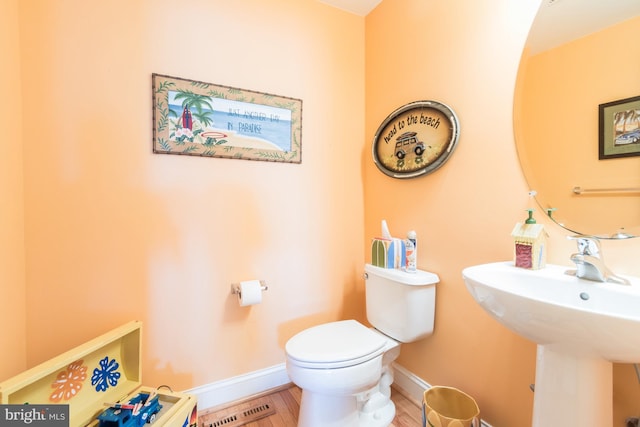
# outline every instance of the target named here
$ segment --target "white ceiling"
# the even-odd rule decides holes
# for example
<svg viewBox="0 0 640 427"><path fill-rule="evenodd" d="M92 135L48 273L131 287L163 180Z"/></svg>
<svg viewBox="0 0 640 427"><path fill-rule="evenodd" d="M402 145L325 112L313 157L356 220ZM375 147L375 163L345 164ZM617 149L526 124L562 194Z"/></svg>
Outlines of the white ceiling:
<svg viewBox="0 0 640 427"><path fill-rule="evenodd" d="M321 2L335 7L349 12L361 16L365 16L379 4L383 0L317 0Z"/></svg>
<svg viewBox="0 0 640 427"><path fill-rule="evenodd" d="M543 0L542 4L533 24L529 39L527 43L533 53L537 53L587 35L636 16L640 15L640 0ZM635 41L629 41L631 45Z"/></svg>
<svg viewBox="0 0 640 427"><path fill-rule="evenodd" d="M532 52L537 53L600 30L619 22L640 15L640 0L542 0L542 4L532 27L531 36L527 42ZM365 16L375 8L382 0L318 0L318 1L360 16Z"/></svg>

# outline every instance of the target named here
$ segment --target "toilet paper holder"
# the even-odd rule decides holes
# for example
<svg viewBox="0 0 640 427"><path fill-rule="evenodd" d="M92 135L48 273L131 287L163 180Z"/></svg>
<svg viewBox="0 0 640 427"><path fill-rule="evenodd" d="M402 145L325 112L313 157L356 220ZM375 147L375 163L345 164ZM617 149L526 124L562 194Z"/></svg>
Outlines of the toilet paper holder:
<svg viewBox="0 0 640 427"><path fill-rule="evenodd" d="M240 285L240 283L232 283L231 286L231 294L241 294ZM259 280L259 281L261 285L261 290L264 291L268 290L268 286L264 280Z"/></svg>

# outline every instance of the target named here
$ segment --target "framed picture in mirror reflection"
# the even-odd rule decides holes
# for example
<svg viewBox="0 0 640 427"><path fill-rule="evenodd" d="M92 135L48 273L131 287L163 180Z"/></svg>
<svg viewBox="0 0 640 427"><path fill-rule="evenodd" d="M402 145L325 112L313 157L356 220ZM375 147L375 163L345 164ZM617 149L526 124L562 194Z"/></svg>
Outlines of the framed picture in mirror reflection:
<svg viewBox="0 0 640 427"><path fill-rule="evenodd" d="M602 104L599 105L599 159L605 159L635 156L640 156L640 96L636 96Z"/></svg>

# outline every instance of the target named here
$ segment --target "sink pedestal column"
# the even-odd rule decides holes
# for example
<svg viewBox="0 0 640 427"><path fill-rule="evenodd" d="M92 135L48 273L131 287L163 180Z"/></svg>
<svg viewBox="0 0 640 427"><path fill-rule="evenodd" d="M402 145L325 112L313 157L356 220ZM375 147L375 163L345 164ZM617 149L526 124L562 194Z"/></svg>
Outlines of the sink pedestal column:
<svg viewBox="0 0 640 427"><path fill-rule="evenodd" d="M601 358L572 355L567 349L560 349L551 345L537 345L537 357L533 417L532 427L569 426L609 426L612 422L612 364Z"/></svg>

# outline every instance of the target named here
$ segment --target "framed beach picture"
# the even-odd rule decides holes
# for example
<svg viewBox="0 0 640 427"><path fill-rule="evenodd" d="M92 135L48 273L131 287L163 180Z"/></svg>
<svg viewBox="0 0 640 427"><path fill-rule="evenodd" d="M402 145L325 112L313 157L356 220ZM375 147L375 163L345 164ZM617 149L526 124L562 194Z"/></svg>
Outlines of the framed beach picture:
<svg viewBox="0 0 640 427"><path fill-rule="evenodd" d="M599 105L599 159L603 159L634 156L640 156L640 96L615 101Z"/></svg>
<svg viewBox="0 0 640 427"><path fill-rule="evenodd" d="M152 77L153 107L153 153L173 154L293 163L301 163L302 113L302 101L298 99L169 76L154 73Z"/></svg>

